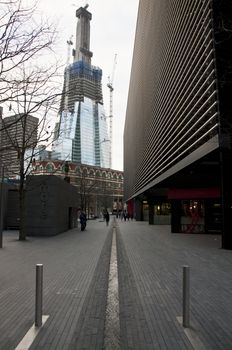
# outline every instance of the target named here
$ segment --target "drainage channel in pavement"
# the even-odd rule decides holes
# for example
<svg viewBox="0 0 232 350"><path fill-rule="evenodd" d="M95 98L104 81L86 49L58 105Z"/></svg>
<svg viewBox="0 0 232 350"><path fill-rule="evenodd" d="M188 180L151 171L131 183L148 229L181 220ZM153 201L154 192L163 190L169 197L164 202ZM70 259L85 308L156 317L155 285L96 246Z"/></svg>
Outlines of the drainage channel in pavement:
<svg viewBox="0 0 232 350"><path fill-rule="evenodd" d="M113 225L113 232L111 252L110 266L109 275L109 280L107 300L106 317L105 323L104 346L104 350L116 350L120 349L120 333L119 310L119 305L118 282L118 276L117 255L116 232L115 222Z"/></svg>

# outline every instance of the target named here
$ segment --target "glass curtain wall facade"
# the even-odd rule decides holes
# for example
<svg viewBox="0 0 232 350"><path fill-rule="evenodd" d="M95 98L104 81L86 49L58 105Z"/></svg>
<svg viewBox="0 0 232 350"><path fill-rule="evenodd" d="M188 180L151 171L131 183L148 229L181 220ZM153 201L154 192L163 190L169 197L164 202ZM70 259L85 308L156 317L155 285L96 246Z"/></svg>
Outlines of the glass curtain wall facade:
<svg viewBox="0 0 232 350"><path fill-rule="evenodd" d="M90 165L96 165L105 168L109 168L109 154L110 148L108 137L108 126L103 106L88 98L84 97L84 102L75 102L75 107L73 112L62 112L61 115L59 129L59 135L53 144L52 158L55 159L65 160Z"/></svg>

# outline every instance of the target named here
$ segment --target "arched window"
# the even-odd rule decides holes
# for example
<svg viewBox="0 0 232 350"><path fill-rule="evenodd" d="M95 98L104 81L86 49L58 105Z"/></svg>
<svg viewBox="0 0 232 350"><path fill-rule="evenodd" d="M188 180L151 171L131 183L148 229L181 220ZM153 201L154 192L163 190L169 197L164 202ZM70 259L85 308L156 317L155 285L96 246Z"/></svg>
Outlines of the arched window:
<svg viewBox="0 0 232 350"><path fill-rule="evenodd" d="M49 172L53 172L54 170L54 165L50 163L48 163L46 167L46 171Z"/></svg>
<svg viewBox="0 0 232 350"><path fill-rule="evenodd" d="M94 175L94 170L92 168L89 172L89 176L92 177L94 177L95 173Z"/></svg>
<svg viewBox="0 0 232 350"><path fill-rule="evenodd" d="M79 175L81 174L80 168L78 167L76 167L75 170L76 174Z"/></svg>
<svg viewBox="0 0 232 350"><path fill-rule="evenodd" d="M83 171L83 176L87 176L88 175L88 171L87 168L84 168Z"/></svg>

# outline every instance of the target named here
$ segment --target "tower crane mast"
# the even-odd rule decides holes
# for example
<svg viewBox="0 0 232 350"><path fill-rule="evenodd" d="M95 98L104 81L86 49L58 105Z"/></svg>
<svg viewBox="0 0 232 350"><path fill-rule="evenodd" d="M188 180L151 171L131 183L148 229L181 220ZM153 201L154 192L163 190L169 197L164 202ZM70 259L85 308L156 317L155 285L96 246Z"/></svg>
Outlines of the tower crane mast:
<svg viewBox="0 0 232 350"><path fill-rule="evenodd" d="M72 38L73 36L72 34L68 41L67 42L67 52L66 69L66 76L65 93L65 99L64 108L67 113L68 107L68 94L69 78L69 72L70 56L71 47L73 44Z"/></svg>
<svg viewBox="0 0 232 350"><path fill-rule="evenodd" d="M64 107L64 136L67 136L67 126L68 108L68 98L69 80L69 73L70 57L71 45L72 47L73 43L72 39L73 35L67 40L67 55L65 72L65 82Z"/></svg>
<svg viewBox="0 0 232 350"><path fill-rule="evenodd" d="M113 67L112 71L111 76L108 76L108 82L107 86L109 89L110 94L109 109L109 130L110 148L110 169L112 165L112 142L113 116L113 93L114 89L113 85L115 72L117 61L117 54L115 54L114 58Z"/></svg>

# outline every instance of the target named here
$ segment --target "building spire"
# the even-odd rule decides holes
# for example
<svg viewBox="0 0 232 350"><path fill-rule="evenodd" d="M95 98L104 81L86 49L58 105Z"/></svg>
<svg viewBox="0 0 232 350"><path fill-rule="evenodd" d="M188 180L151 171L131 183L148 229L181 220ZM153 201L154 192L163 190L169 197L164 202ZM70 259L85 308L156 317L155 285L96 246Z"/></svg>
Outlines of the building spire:
<svg viewBox="0 0 232 350"><path fill-rule="evenodd" d="M91 64L91 58L93 54L89 49L90 49L90 22L92 18L92 14L91 13L87 11L87 6L83 7L80 7L80 8L76 10L76 17L78 18L76 30L76 46L74 52L74 62L79 61L83 61L89 64Z"/></svg>

